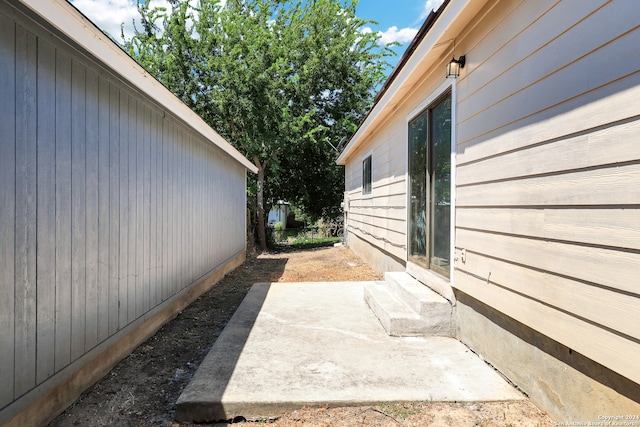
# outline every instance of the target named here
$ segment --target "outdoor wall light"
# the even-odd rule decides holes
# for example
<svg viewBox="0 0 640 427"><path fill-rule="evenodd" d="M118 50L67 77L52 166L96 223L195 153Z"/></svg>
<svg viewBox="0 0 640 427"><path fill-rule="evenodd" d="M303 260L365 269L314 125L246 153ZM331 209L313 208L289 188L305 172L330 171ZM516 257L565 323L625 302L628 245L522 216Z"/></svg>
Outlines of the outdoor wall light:
<svg viewBox="0 0 640 427"><path fill-rule="evenodd" d="M458 57L460 58L456 60L454 56L448 65L447 64L446 78L455 78L459 77L461 68L464 68L465 62L465 55Z"/></svg>

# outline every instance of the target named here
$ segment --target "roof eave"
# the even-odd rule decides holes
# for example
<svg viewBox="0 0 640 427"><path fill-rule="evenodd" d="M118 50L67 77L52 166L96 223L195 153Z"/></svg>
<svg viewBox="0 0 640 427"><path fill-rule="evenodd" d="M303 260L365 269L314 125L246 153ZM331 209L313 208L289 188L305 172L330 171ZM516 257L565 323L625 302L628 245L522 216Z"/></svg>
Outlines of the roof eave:
<svg viewBox="0 0 640 427"><path fill-rule="evenodd" d="M365 117L354 134L336 160L337 164L344 165L366 139L365 134L382 122L395 110L395 106L402 101L397 96L398 89L404 86L407 81L417 73L422 72L429 67L429 61L428 54L438 48L448 46L446 38L450 39L454 36L447 31L454 25L466 7L473 3L474 9L483 5L488 0L445 0L438 10L430 14L425 21L416 36L407 49L374 100L374 104Z"/></svg>

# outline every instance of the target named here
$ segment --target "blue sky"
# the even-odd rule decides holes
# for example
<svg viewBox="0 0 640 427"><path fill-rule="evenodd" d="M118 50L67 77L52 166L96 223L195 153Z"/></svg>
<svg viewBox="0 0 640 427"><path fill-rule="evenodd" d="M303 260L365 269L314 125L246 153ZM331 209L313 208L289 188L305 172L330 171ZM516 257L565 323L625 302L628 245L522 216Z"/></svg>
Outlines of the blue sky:
<svg viewBox="0 0 640 427"><path fill-rule="evenodd" d="M360 18L377 21L378 25L370 25L370 30L381 33L383 42L397 41L403 45L395 49L398 55L395 59L389 59L393 66L402 54L419 29L422 23L430 11L439 7L443 0L360 0L357 9L357 14ZM133 27L131 23L138 15L135 4L137 0L71 0L72 3L99 27L112 35L115 39L120 41L120 24L125 22L125 34L131 36ZM149 0L151 4L167 6L167 0Z"/></svg>
<svg viewBox="0 0 640 427"><path fill-rule="evenodd" d="M372 25L372 30L382 33L382 41L387 42L396 41L402 43L405 48L413 38L429 13L432 9L436 9L442 4L443 0L361 0L357 6L357 14L360 18L373 20L378 22L378 25Z"/></svg>

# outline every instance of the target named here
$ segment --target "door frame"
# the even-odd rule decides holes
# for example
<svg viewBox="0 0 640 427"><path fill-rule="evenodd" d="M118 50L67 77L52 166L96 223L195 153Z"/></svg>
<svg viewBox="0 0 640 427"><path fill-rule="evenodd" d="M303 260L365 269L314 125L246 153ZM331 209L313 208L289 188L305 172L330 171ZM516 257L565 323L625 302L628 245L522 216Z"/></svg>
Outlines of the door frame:
<svg viewBox="0 0 640 427"><path fill-rule="evenodd" d="M407 269L413 276L427 284L443 296L451 301L455 300L452 289L454 276L455 244L456 178L456 160L457 122L457 95L455 79L445 79L442 83L433 89L421 103L408 113L405 118L404 135L403 139L407 155L405 160L406 164L405 182L406 196L406 210L405 214L406 230L406 255ZM410 243L410 192L409 149L409 123L422 112L447 93L451 93L451 166L450 193L451 197L450 222L450 253L449 274L448 278L435 271L415 263L409 259ZM433 276L434 281L438 283L432 287L429 279Z"/></svg>

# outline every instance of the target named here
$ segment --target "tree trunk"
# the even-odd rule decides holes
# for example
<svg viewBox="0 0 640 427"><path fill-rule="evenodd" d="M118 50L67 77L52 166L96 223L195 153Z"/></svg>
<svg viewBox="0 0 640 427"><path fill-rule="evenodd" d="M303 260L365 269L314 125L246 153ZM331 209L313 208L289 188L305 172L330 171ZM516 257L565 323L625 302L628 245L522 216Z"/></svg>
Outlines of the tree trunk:
<svg viewBox="0 0 640 427"><path fill-rule="evenodd" d="M257 209L258 222L257 226L259 245L262 251L266 250L267 245L266 236L264 210L264 194L263 190L264 188L265 170L267 162L262 163L257 156L254 156L254 162L258 169L258 179L257 183L258 187L257 196Z"/></svg>

